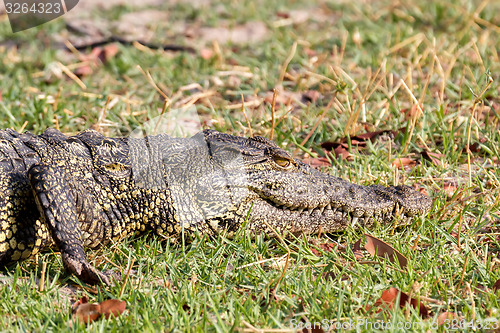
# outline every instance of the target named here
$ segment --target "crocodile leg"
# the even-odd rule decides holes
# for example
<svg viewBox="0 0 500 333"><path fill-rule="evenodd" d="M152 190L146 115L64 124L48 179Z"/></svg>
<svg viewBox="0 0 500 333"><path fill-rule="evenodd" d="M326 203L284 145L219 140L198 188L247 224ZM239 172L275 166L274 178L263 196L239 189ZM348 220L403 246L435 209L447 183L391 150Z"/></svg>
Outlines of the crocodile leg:
<svg viewBox="0 0 500 333"><path fill-rule="evenodd" d="M97 283L102 282L106 284L110 283L109 277L95 268L89 263L84 250L82 236L78 219L78 214L76 202L78 193L81 189L76 190L68 180L72 178L62 169L54 166L35 164L29 171L29 177L31 185L42 221L49 229L54 240L62 255L62 259L66 270L74 274L83 281L91 283Z"/></svg>

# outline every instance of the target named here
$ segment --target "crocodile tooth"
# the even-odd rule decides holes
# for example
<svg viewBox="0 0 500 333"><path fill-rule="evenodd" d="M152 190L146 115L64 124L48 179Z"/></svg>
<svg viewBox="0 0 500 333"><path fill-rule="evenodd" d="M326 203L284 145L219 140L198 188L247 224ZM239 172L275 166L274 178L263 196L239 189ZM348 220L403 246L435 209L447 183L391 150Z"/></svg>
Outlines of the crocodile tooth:
<svg viewBox="0 0 500 333"><path fill-rule="evenodd" d="M332 207L330 203L325 207L329 210L332 210Z"/></svg>
<svg viewBox="0 0 500 333"><path fill-rule="evenodd" d="M318 208L320 213L321 213L322 215L325 210L325 206L321 207Z"/></svg>
<svg viewBox="0 0 500 333"><path fill-rule="evenodd" d="M400 204L396 203L393 210L394 215L398 214L399 210L399 205Z"/></svg>
<svg viewBox="0 0 500 333"><path fill-rule="evenodd" d="M354 227L358 221L359 217L355 216L357 217L353 217L351 222L351 226Z"/></svg>
<svg viewBox="0 0 500 333"><path fill-rule="evenodd" d="M304 210L304 208L299 208L298 211L300 215Z"/></svg>

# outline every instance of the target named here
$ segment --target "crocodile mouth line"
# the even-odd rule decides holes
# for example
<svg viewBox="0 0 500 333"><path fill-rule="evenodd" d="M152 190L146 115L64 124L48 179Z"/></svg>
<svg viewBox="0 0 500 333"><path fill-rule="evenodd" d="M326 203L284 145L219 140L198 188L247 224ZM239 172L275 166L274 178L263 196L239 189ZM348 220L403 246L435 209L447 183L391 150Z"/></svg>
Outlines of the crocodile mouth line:
<svg viewBox="0 0 500 333"><path fill-rule="evenodd" d="M397 218L407 221L413 217L409 215L407 215L397 202L392 206L378 212L370 213L366 211L362 214L356 213L352 210L350 211L344 208L346 205L332 205L330 202L327 206L307 207L279 204L267 198L262 198L265 202L276 209L289 212L292 214L297 214L301 217L314 217L318 218L323 217L333 217L341 219L343 221L350 221L351 226L353 227L358 223L362 225L367 221L371 219L380 220L390 220Z"/></svg>

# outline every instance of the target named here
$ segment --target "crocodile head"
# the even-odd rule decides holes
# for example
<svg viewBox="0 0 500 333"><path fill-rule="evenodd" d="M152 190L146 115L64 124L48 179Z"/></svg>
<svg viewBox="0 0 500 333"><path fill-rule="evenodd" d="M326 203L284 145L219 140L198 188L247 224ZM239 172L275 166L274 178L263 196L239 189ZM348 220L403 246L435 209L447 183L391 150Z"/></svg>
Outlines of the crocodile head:
<svg viewBox="0 0 500 333"><path fill-rule="evenodd" d="M210 130L206 130L191 138L195 142L202 144L189 147L190 153L174 154L178 156L190 156L197 149L195 155L206 162L185 164L170 156L169 162L175 161L167 174L171 176L176 174L181 176L166 181L175 188L185 187L181 192L175 190L171 192L183 193L177 198L178 207L183 206L187 209L177 209L185 226L189 226L188 220L195 221L204 220L210 229L219 232L225 229L234 231L247 219L247 230L270 233L268 225L279 232L306 233L343 231L350 225L359 225L370 226L375 221L384 222L395 221L399 224L407 224L413 216L427 213L431 206L431 199L407 186L386 187L379 185L361 186L321 172L293 158L285 151L268 139L258 136L248 139L225 134ZM206 147L201 150L193 147ZM198 230L200 224L196 223Z"/></svg>

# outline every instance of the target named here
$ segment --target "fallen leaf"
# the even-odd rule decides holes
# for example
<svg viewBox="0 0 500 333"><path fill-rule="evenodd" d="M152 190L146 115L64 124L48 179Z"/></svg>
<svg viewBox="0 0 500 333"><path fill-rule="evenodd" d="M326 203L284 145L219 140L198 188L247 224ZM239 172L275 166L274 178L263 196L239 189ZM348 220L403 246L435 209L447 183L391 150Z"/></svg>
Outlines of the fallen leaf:
<svg viewBox="0 0 500 333"><path fill-rule="evenodd" d="M417 162L410 158L403 157L395 159L392 163L392 166L398 168L409 166L415 166Z"/></svg>
<svg viewBox="0 0 500 333"><path fill-rule="evenodd" d="M413 105L410 109L407 108L401 109L401 112L405 114L405 120L409 120L415 118L420 112L421 111L417 109L417 105ZM422 106L420 105L421 110L423 110Z"/></svg>
<svg viewBox="0 0 500 333"><path fill-rule="evenodd" d="M319 246L323 251L328 252L333 252L338 249L338 245L336 243L326 242L328 243L323 243L316 245ZM321 256L321 255L320 251L316 250L315 248L311 248L311 251L317 256Z"/></svg>
<svg viewBox="0 0 500 333"><path fill-rule="evenodd" d="M481 144L486 142L488 140L485 138L481 138L480 137L479 142L476 142L469 146L469 150L472 152L476 153L480 152L482 148L481 149Z"/></svg>
<svg viewBox="0 0 500 333"><path fill-rule="evenodd" d="M394 136L402 130L400 129L396 131L388 130L384 130L368 132L361 134L359 134L351 138L352 139L365 141L369 140L373 143L380 135L384 134L388 134L392 136Z"/></svg>
<svg viewBox="0 0 500 333"><path fill-rule="evenodd" d="M307 56L312 57L316 56L317 55L317 51L307 47L304 49L304 53L305 52Z"/></svg>
<svg viewBox="0 0 500 333"><path fill-rule="evenodd" d="M336 157L340 157L344 160L347 160L352 159L352 155L349 153L348 148L343 146L344 145L339 145L338 147L334 149L334 152Z"/></svg>
<svg viewBox="0 0 500 333"><path fill-rule="evenodd" d="M385 307L390 310L394 309L398 294L400 292L397 288L391 287L390 288L382 292L382 294L380 298L375 302L374 306L377 307L381 307L381 306ZM367 311L371 308L369 305ZM377 311L380 312L381 310Z"/></svg>
<svg viewBox="0 0 500 333"><path fill-rule="evenodd" d="M334 272L330 271L326 272L323 272L321 275L321 276L323 279L328 280L330 277L332 280L336 280L335 279L337 275Z"/></svg>
<svg viewBox="0 0 500 333"><path fill-rule="evenodd" d="M374 142L379 136L384 135L388 135L391 137L395 136L398 133L406 130L405 128L401 128L395 131L391 130L384 130L369 132L350 137L350 144L353 149L361 150L366 147L366 142L369 141ZM322 143L321 147L326 150L335 152L336 157L342 157L342 159L350 159L353 157L349 152L349 148L348 139L345 137L336 142L328 141Z"/></svg>
<svg viewBox="0 0 500 333"><path fill-rule="evenodd" d="M88 299L87 296L83 296L74 303L72 305L72 311L75 311L80 305L88 303Z"/></svg>
<svg viewBox="0 0 500 333"><path fill-rule="evenodd" d="M450 321L458 317L455 313L451 312L442 312L438 317L438 325L442 325L445 323L450 323L445 321L447 320Z"/></svg>
<svg viewBox="0 0 500 333"><path fill-rule="evenodd" d="M408 302L413 308L418 310L419 314L424 318L427 318L429 315L429 311L425 305L421 302L416 299L409 297L406 293L402 292L396 288L392 287L384 291L379 299L375 302L374 307L384 307L392 311L395 307L399 295L399 307L403 309ZM383 311L380 308L378 312ZM368 310L372 307L368 307L367 310Z"/></svg>
<svg viewBox="0 0 500 333"><path fill-rule="evenodd" d="M281 11L277 11L279 12L276 12L276 16L280 18L289 18L290 16L290 14L286 12Z"/></svg>
<svg viewBox="0 0 500 333"><path fill-rule="evenodd" d="M214 53L212 49L204 48L200 50L200 55L203 59L207 60L211 59Z"/></svg>
<svg viewBox="0 0 500 333"><path fill-rule="evenodd" d="M358 260L362 258L363 256L363 254L361 248L361 239L357 240L353 246L353 250L352 248L355 258Z"/></svg>
<svg viewBox="0 0 500 333"><path fill-rule="evenodd" d="M307 102L311 102L314 103L321 97L321 93L319 91L315 90L309 90L302 94L302 99Z"/></svg>
<svg viewBox="0 0 500 333"><path fill-rule="evenodd" d="M115 299L109 299L111 300L106 300L100 303L100 313L107 319L112 316L118 316L124 312L126 308L126 302Z"/></svg>
<svg viewBox="0 0 500 333"><path fill-rule="evenodd" d="M346 143L332 142L325 142L321 144L322 148L323 148L328 151L332 151L335 153L335 157L340 157L343 159L351 159L352 155L349 153L348 148L349 147Z"/></svg>
<svg viewBox="0 0 500 333"><path fill-rule="evenodd" d="M81 76L91 75L95 68L108 61L112 58L117 54L119 49L117 44L110 44L103 47L96 47L92 49L91 53L81 56L82 64L74 70L74 74Z"/></svg>
<svg viewBox="0 0 500 333"><path fill-rule="evenodd" d="M365 248L372 256L376 256L383 257L387 256L390 261L394 263L396 262L396 257L401 268L405 268L407 265L407 259L398 251L392 247L388 244L379 239L365 233L366 241Z"/></svg>
<svg viewBox="0 0 500 333"><path fill-rule="evenodd" d="M331 164L327 157L320 157L314 158L309 156L304 159L304 163L309 164L311 167L316 168L326 167L331 166Z"/></svg>
<svg viewBox="0 0 500 333"><path fill-rule="evenodd" d="M434 165L439 166L441 165L441 160L444 156L443 154L435 153L430 152L426 150L424 150L421 154L423 158L427 160L432 162Z"/></svg>
<svg viewBox="0 0 500 333"><path fill-rule="evenodd" d="M98 319L102 316L107 319L114 315L114 317L118 316L124 312L126 308L126 302L114 299L106 300L100 303L88 303L88 300L86 296L84 296L73 304L72 305L73 318L86 324L90 323Z"/></svg>
<svg viewBox="0 0 500 333"><path fill-rule="evenodd" d="M338 249L338 245L337 243L327 242L325 243L320 244L321 249L322 249L326 252L333 252Z"/></svg>
<svg viewBox="0 0 500 333"><path fill-rule="evenodd" d="M118 45L116 43L112 43L105 46L104 45L103 51L100 55L100 59L103 63L108 61L111 59L118 53L119 49Z"/></svg>
<svg viewBox="0 0 500 333"><path fill-rule="evenodd" d="M321 147L325 149L326 150L333 150L340 146L345 147L343 148L347 148L350 146L344 141L348 141L344 138L343 139L337 142L328 141L321 144ZM362 149L366 144L367 143L363 142L359 143L359 141L355 141L358 143L352 146L356 146L359 148L360 145ZM352 145L352 140L351 143Z"/></svg>
<svg viewBox="0 0 500 333"><path fill-rule="evenodd" d="M96 303L85 303L79 305L74 312L73 316L83 323L87 324L96 320L101 316L100 309L100 305Z"/></svg>
<svg viewBox="0 0 500 333"><path fill-rule="evenodd" d="M492 287L492 288L495 292L500 289L500 279L496 281Z"/></svg>

